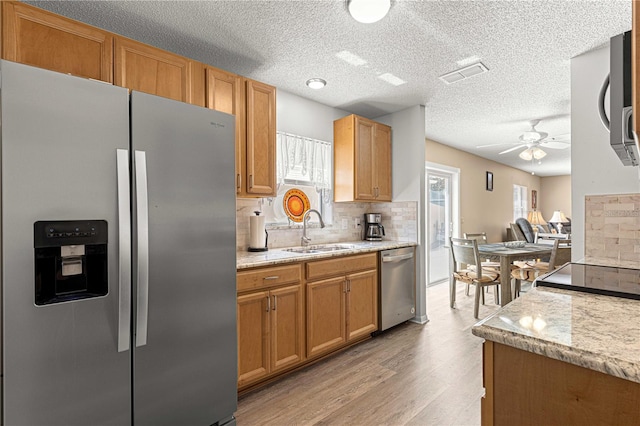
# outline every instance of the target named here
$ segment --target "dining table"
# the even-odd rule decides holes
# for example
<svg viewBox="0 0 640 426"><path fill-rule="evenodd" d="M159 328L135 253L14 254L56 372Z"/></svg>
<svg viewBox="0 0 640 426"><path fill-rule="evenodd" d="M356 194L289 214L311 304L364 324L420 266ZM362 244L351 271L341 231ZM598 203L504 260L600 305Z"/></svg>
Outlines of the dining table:
<svg viewBox="0 0 640 426"><path fill-rule="evenodd" d="M514 261L544 258L550 256L553 248L551 245L541 244L526 243L521 247L515 247L509 246L503 243L478 244L478 251L481 258L500 262L500 305L504 306L512 301L511 274L511 266Z"/></svg>

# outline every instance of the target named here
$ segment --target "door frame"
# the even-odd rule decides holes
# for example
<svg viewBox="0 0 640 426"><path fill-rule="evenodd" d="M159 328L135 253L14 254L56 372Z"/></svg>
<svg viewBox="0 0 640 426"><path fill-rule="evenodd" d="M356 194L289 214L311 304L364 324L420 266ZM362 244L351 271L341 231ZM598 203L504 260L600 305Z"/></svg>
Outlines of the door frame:
<svg viewBox="0 0 640 426"><path fill-rule="evenodd" d="M451 219L453 226L451 232L451 236L455 237L459 237L461 228L460 211L460 169L458 168L426 161L425 164L425 216L427 226L430 223L430 209L428 208L429 198L429 193L428 176L430 172L434 172L439 173L451 175ZM430 248L428 242L430 239L430 227L426 226L426 240L427 244L426 251L426 277L427 285L429 285Z"/></svg>

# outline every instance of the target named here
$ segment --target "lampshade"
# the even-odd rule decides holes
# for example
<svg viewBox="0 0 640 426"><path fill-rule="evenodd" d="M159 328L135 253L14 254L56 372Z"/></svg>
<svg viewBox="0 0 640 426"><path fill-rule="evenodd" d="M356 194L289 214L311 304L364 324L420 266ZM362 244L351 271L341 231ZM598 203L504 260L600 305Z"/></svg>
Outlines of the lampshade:
<svg viewBox="0 0 640 426"><path fill-rule="evenodd" d="M535 211L530 211L528 214L527 220L533 225L544 225L547 223L544 219L541 213L541 212L534 210Z"/></svg>
<svg viewBox="0 0 640 426"><path fill-rule="evenodd" d="M546 152L538 147L533 147L535 148L532 148L533 157L537 160L539 160L546 156L547 154Z"/></svg>
<svg viewBox="0 0 640 426"><path fill-rule="evenodd" d="M348 10L352 17L359 22L364 23L373 23L378 21L385 17L389 10L391 5L391 0L348 0Z"/></svg>
<svg viewBox="0 0 640 426"><path fill-rule="evenodd" d="M523 151L519 154L519 156L520 158L526 161L528 161L532 160L533 156L531 149L527 149Z"/></svg>
<svg viewBox="0 0 640 426"><path fill-rule="evenodd" d="M548 154L546 152L538 147L533 147L525 150L520 153L519 156L522 160L531 161L534 157L537 161L543 158Z"/></svg>
<svg viewBox="0 0 640 426"><path fill-rule="evenodd" d="M548 222L555 223L559 223L568 222L568 220L566 216L565 216L563 212L556 210L548 221Z"/></svg>

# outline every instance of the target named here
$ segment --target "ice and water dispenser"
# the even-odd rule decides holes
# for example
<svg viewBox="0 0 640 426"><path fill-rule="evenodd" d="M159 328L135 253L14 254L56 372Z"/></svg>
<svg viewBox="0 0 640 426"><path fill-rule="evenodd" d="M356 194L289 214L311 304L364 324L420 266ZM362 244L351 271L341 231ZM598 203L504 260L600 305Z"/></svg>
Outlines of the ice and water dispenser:
<svg viewBox="0 0 640 426"><path fill-rule="evenodd" d="M107 230L107 222L102 220L82 221L39 221L34 223L35 286L35 305L46 305L103 296L108 293Z"/></svg>

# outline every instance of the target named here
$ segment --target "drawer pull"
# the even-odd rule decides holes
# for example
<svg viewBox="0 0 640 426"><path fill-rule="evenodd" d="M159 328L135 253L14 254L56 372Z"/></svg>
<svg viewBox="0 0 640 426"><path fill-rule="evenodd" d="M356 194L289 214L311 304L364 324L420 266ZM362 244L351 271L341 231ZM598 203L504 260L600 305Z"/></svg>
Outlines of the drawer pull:
<svg viewBox="0 0 640 426"><path fill-rule="evenodd" d="M263 280L266 281L275 280L279 279L279 276L267 276L269 277L264 277Z"/></svg>

